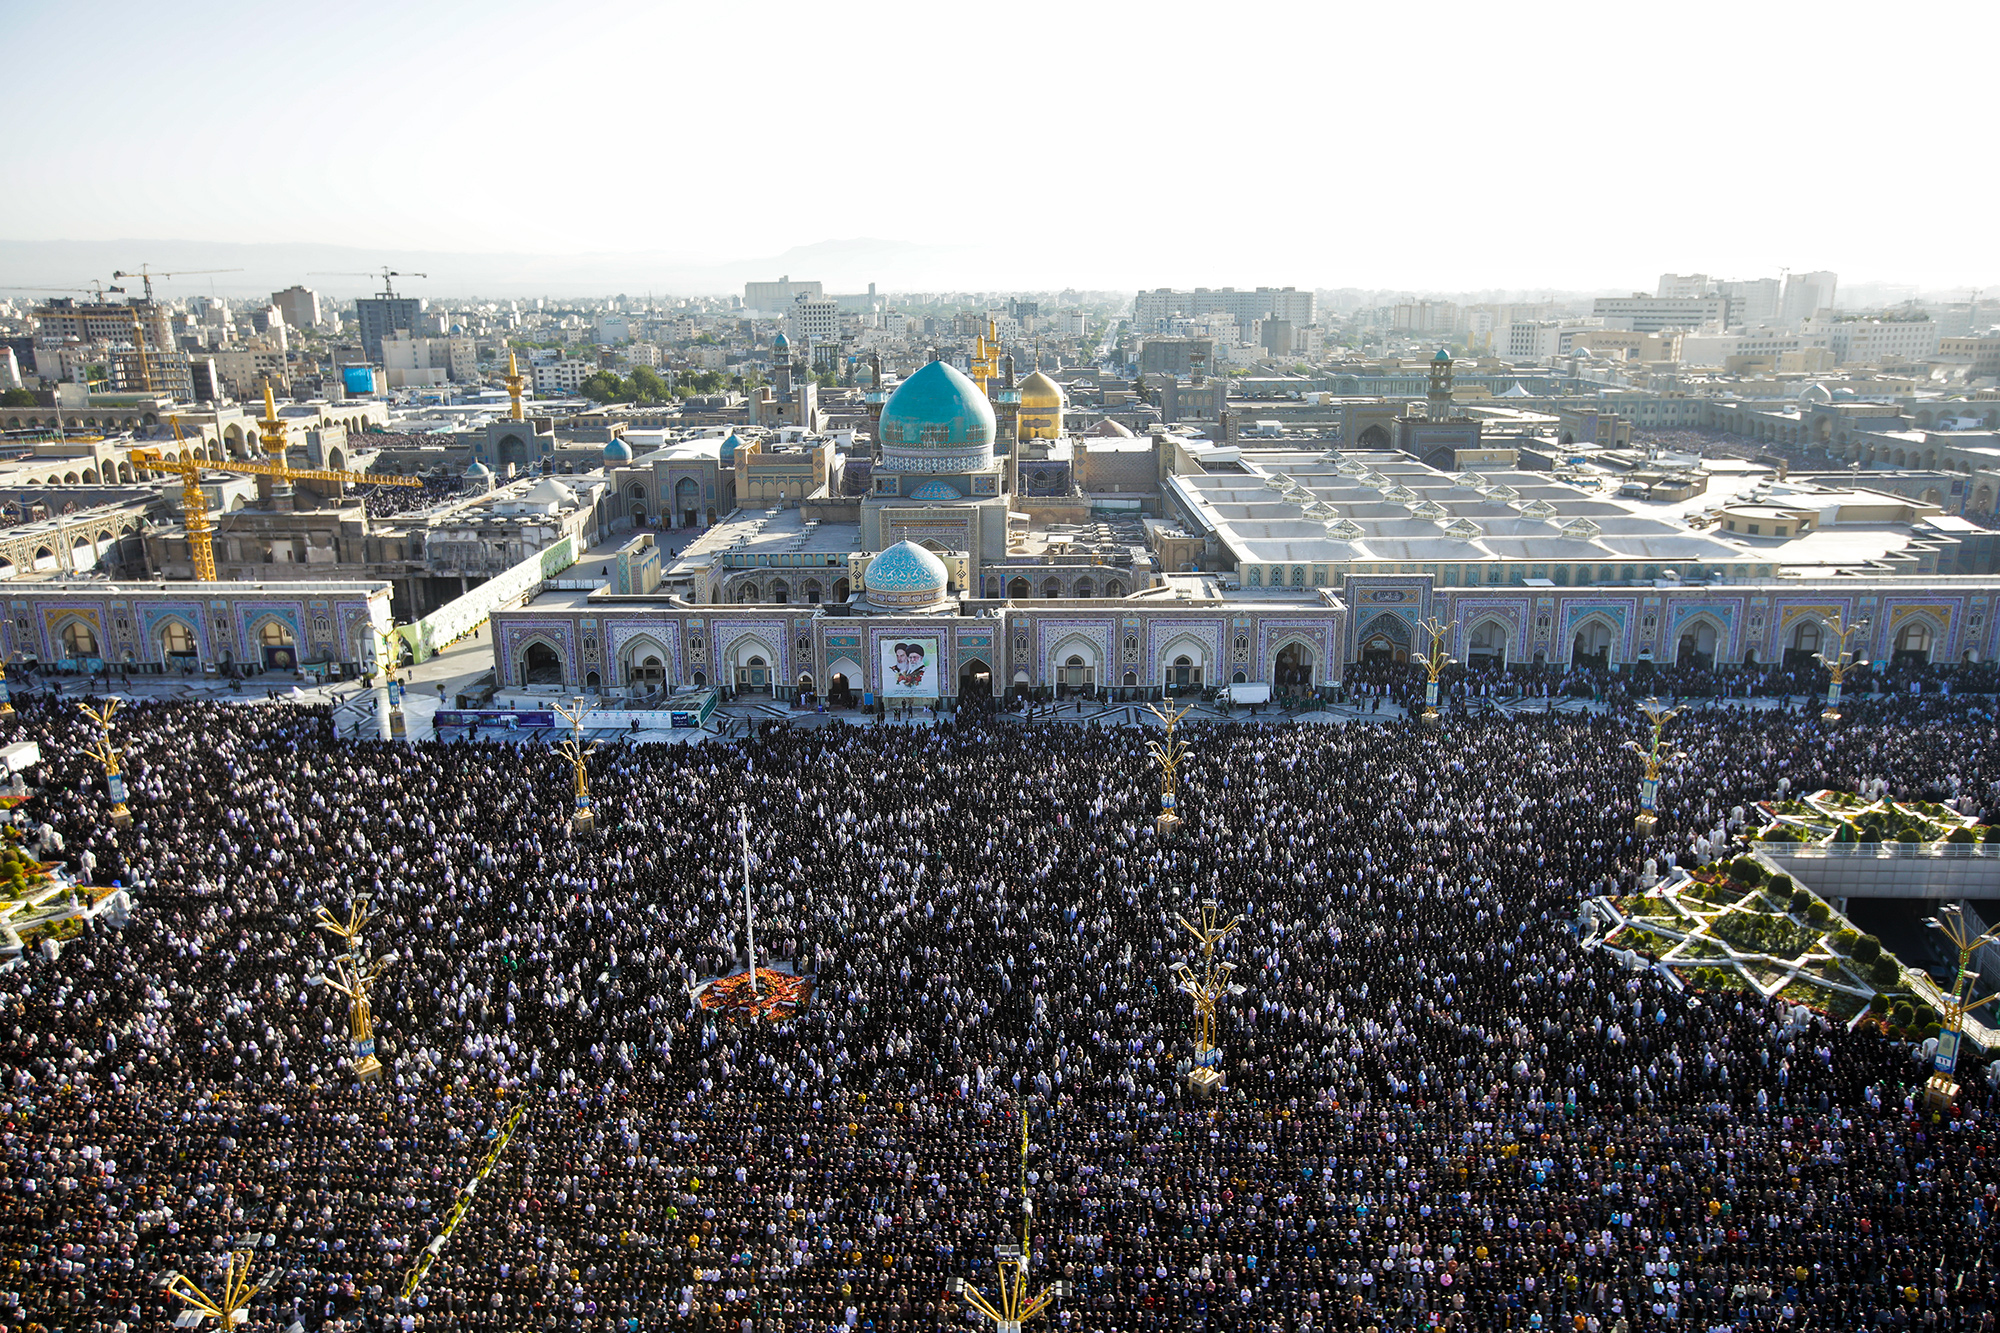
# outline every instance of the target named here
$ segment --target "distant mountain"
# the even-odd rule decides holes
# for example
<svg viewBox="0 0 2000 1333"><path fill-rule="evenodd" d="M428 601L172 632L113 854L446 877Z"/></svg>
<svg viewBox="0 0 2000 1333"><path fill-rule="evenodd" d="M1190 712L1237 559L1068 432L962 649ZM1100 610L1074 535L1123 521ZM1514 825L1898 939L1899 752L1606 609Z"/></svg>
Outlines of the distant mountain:
<svg viewBox="0 0 2000 1333"><path fill-rule="evenodd" d="M101 242L0 240L0 287L86 287L92 278L110 284L112 272L150 265L155 272L225 269L234 271L155 280L156 293L170 298L212 293L237 300L301 283L338 299L367 295L379 289L379 281L360 275L387 265L409 276L396 280L398 292L441 299L601 296L616 293L670 295L740 295L744 281L791 277L821 280L829 292L863 292L871 281L881 290L924 290L966 286L968 250L857 237L799 246L776 256L700 264L661 251L567 255L386 250L306 243L258 244L140 239Z"/></svg>

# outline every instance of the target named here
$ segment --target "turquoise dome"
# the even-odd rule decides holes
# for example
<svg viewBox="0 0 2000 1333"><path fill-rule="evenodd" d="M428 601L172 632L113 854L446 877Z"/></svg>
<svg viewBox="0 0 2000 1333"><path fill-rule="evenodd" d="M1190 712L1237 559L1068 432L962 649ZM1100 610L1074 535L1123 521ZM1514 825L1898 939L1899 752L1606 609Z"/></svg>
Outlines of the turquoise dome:
<svg viewBox="0 0 2000 1333"><path fill-rule="evenodd" d="M789 351L790 343L786 334L779 332L774 339L772 346L773 350L780 352Z"/></svg>
<svg viewBox="0 0 2000 1333"><path fill-rule="evenodd" d="M492 471L482 462L475 460L467 470L464 475L469 478L485 478L493 475Z"/></svg>
<svg viewBox="0 0 2000 1333"><path fill-rule="evenodd" d="M603 452L604 460L608 463L620 463L629 462L634 458L633 449L621 439L614 439L605 446Z"/></svg>
<svg viewBox="0 0 2000 1333"><path fill-rule="evenodd" d="M978 386L964 374L943 361L930 362L900 384L883 407L878 428L883 468L888 471L956 473L980 471L990 464L996 425L992 406Z"/></svg>
<svg viewBox="0 0 2000 1333"><path fill-rule="evenodd" d="M944 561L927 549L905 539L889 547L871 560L865 570L864 581L868 601L878 607L892 609L915 609L927 607L944 600L948 574Z"/></svg>
<svg viewBox="0 0 2000 1333"><path fill-rule="evenodd" d="M1438 362L1449 363L1452 359L1447 349L1440 347L1437 351L1433 358L1433 362Z"/></svg>
<svg viewBox="0 0 2000 1333"><path fill-rule="evenodd" d="M720 450L720 461L725 464L733 463L734 454L742 442L735 433L731 432L722 443Z"/></svg>

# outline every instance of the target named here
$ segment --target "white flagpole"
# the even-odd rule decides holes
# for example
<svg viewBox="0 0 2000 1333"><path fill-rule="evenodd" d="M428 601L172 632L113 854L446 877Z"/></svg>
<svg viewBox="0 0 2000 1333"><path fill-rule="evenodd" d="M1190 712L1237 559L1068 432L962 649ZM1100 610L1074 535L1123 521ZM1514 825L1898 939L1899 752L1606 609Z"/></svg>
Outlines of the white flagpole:
<svg viewBox="0 0 2000 1333"><path fill-rule="evenodd" d="M747 834L747 813L744 807L739 807L739 833L742 843L743 871L743 886L747 953L750 988L754 997L760 994L756 972L754 930L752 908L750 874L750 856Z"/></svg>

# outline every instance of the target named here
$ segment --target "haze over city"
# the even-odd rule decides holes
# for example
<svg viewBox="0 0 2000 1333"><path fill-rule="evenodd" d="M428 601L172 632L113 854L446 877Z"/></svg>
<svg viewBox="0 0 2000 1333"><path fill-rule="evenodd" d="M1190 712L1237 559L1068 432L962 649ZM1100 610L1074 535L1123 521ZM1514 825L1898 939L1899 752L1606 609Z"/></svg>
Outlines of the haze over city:
<svg viewBox="0 0 2000 1333"><path fill-rule="evenodd" d="M818 253L828 282L903 290L1049 290L1209 284L1278 273L1304 285L1422 291L1614 291L1640 271L1672 267L1750 278L1793 266L1926 291L2000 284L1994 251L1974 224L2000 201L1991 173L1953 168L1952 144L1976 144L1987 113L1980 79L1954 75L1950 52L1988 49L2000 32L1992 6L1915 3L1863 36L1839 5L1704 3L1642 13L1582 4L1342 7L1283 3L1225 16L1204 5L983 7L627 4L453 6L372 1L322 8L200 1L186 6L110 3L89 8L118 74L76 97L77 11L22 3L1 5L21 104L64 108L60 132L14 135L0 154L14 187L0 196L0 239L138 244L158 267L259 267L256 255L206 253L200 245L342 245L406 268L437 267L443 295L732 290L747 265ZM72 260L108 252L5 248L0 261L18 284L83 279Z"/></svg>

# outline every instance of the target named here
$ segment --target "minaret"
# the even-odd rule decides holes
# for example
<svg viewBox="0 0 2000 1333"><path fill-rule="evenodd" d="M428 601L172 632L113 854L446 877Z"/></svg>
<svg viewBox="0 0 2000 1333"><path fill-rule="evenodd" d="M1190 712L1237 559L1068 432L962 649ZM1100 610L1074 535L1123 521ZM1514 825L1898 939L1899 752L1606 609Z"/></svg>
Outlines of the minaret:
<svg viewBox="0 0 2000 1333"><path fill-rule="evenodd" d="M525 381L518 371L515 352L510 348L507 374L503 380L509 392L511 401L510 419L516 421L524 420L522 401L522 392Z"/></svg>
<svg viewBox="0 0 2000 1333"><path fill-rule="evenodd" d="M1430 367L1427 414L1429 420L1442 422L1451 419L1452 403L1452 361L1447 349L1440 347L1436 353Z"/></svg>
<svg viewBox="0 0 2000 1333"><path fill-rule="evenodd" d="M263 390L265 413L260 423L262 448L265 454L265 463L282 467L286 462L287 436L283 421L277 417L272 390L267 380ZM258 477L259 505L276 510L291 509L294 492L288 482L280 486L281 478L266 475Z"/></svg>

